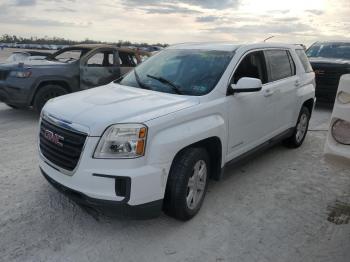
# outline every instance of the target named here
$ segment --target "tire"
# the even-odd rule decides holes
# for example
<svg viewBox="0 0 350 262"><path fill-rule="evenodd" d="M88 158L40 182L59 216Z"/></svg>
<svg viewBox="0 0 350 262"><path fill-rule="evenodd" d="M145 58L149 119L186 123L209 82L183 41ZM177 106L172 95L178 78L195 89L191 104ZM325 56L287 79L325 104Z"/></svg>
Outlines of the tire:
<svg viewBox="0 0 350 262"><path fill-rule="evenodd" d="M306 136L308 129L310 117L311 115L309 110L307 107L303 106L299 114L298 120L296 125L294 128L292 136L291 136L285 140L284 139L284 143L287 147L292 148L297 148L301 146Z"/></svg>
<svg viewBox="0 0 350 262"><path fill-rule="evenodd" d="M5 104L13 109L19 109L19 107L11 104L7 104L7 103Z"/></svg>
<svg viewBox="0 0 350 262"><path fill-rule="evenodd" d="M206 150L202 148L188 148L179 153L175 158L171 167L167 183L164 202L164 212L169 215L177 219L185 221L190 219L197 214L203 202L207 188L208 182L210 175L210 161L209 156Z"/></svg>
<svg viewBox="0 0 350 262"><path fill-rule="evenodd" d="M56 85L46 85L42 87L41 87L39 91L36 94L34 98L33 106L36 112L37 111L39 114L46 103L49 99L63 95L68 94L68 91L64 88L62 86Z"/></svg>
<svg viewBox="0 0 350 262"><path fill-rule="evenodd" d="M16 110L25 109L28 107L24 106L19 106L11 104L8 104L6 103L7 106L11 107L11 108Z"/></svg>

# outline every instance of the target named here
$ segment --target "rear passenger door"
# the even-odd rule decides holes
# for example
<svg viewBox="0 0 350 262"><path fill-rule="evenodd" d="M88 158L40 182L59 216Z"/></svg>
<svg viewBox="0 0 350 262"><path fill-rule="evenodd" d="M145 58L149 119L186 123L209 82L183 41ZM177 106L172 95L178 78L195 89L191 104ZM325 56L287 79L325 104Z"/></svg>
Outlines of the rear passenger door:
<svg viewBox="0 0 350 262"><path fill-rule="evenodd" d="M279 133L284 131L293 125L293 119L295 112L295 107L298 101L297 98L297 89L299 84L299 80L296 74L296 69L294 61L289 50L281 49L270 49L264 51L267 66L268 78L268 82L266 86L265 95L271 97L275 107L276 117L273 123L275 131Z"/></svg>

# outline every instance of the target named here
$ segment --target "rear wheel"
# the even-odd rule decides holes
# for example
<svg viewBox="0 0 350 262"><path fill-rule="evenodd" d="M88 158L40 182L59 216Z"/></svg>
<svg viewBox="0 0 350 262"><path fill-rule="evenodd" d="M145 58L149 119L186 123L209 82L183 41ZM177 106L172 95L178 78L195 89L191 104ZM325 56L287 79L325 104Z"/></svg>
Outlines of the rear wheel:
<svg viewBox="0 0 350 262"><path fill-rule="evenodd" d="M201 207L206 193L209 176L210 162L208 154L206 150L201 148L188 148L179 154L175 159L171 168L168 179L165 197L164 210L167 214L181 220L188 220L195 216Z"/></svg>
<svg viewBox="0 0 350 262"><path fill-rule="evenodd" d="M13 109L18 109L20 108L14 105L8 104L7 103L5 104Z"/></svg>
<svg viewBox="0 0 350 262"><path fill-rule="evenodd" d="M11 104L7 104L7 103L5 104L13 109L25 109L28 107L24 106L19 106Z"/></svg>
<svg viewBox="0 0 350 262"><path fill-rule="evenodd" d="M310 113L308 108L303 106L300 112L297 123L294 129L292 136L288 138L284 141L284 143L287 147L294 148L301 146L306 136L309 124L310 117Z"/></svg>
<svg viewBox="0 0 350 262"><path fill-rule="evenodd" d="M33 104L34 109L35 109L39 114L47 101L53 98L63 95L68 94L68 91L64 88L62 86L56 85L48 85L41 87L39 91L36 93Z"/></svg>

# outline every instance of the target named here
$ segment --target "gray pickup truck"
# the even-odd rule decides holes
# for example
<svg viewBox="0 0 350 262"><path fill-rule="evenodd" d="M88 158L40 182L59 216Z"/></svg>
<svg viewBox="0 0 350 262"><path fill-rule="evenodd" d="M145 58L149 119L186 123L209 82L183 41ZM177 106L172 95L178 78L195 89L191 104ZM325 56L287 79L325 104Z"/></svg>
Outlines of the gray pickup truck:
<svg viewBox="0 0 350 262"><path fill-rule="evenodd" d="M69 93L87 89L98 86L104 85L118 78L130 70L138 64L142 62L143 58L150 55L147 52L137 51L131 49L99 44L100 45L78 45L62 49L42 60L38 60L26 61L22 63L14 63L0 64L0 101L5 103L13 108L24 108L32 106L36 111L40 112L42 108L49 99Z"/></svg>

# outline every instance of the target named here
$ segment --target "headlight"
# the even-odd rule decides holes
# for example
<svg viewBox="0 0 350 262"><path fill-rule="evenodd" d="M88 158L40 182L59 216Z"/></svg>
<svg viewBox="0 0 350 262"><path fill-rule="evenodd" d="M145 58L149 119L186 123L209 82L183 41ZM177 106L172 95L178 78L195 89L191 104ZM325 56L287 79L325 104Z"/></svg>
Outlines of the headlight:
<svg viewBox="0 0 350 262"><path fill-rule="evenodd" d="M106 130L101 138L97 147L94 154L94 158L134 158L139 157L144 155L145 151L146 140L147 134L147 126L140 124L117 124L111 126Z"/></svg>
<svg viewBox="0 0 350 262"><path fill-rule="evenodd" d="M342 91L340 91L338 95L338 100L340 103L345 104L350 103L350 94L346 92Z"/></svg>
<svg viewBox="0 0 350 262"><path fill-rule="evenodd" d="M350 145L350 122L339 119L333 123L331 132L333 137L338 143L346 145Z"/></svg>
<svg viewBox="0 0 350 262"><path fill-rule="evenodd" d="M20 78L27 78L31 76L32 72L28 70L23 70L25 71L11 71L10 76Z"/></svg>

